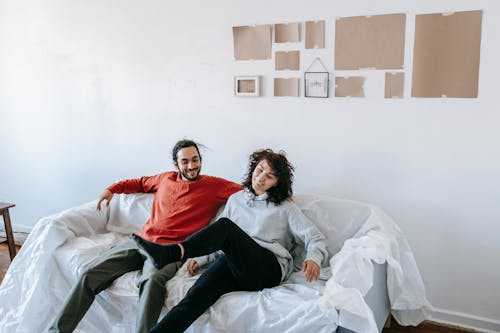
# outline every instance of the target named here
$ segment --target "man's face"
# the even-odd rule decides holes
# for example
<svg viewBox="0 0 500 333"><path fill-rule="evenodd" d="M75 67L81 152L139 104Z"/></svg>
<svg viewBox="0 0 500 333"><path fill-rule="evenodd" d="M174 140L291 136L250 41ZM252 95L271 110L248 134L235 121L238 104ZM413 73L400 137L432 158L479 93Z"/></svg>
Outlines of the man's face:
<svg viewBox="0 0 500 333"><path fill-rule="evenodd" d="M183 179L189 181L193 181L197 179L200 173L201 169L201 159L196 148L197 147L187 147L179 150L177 154L177 160L175 164L179 171Z"/></svg>

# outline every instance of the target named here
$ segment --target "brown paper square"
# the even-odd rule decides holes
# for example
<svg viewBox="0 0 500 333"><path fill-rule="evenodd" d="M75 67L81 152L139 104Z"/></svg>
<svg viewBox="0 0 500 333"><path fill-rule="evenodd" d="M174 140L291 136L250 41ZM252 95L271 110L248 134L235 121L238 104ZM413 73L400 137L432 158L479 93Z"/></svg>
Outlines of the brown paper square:
<svg viewBox="0 0 500 333"><path fill-rule="evenodd" d="M325 47L324 43L325 29L325 21L324 20L320 21L306 21L306 36L305 45L306 49L320 49Z"/></svg>
<svg viewBox="0 0 500 333"><path fill-rule="evenodd" d="M366 16L340 18L336 20L335 45L335 70L356 70L362 68L389 69L402 69L404 64L405 25L406 19L406 14L390 14L386 15Z"/></svg>
<svg viewBox="0 0 500 333"><path fill-rule="evenodd" d="M335 77L335 97L364 97L364 85L365 77Z"/></svg>
<svg viewBox="0 0 500 333"><path fill-rule="evenodd" d="M275 43L295 42L299 42L300 40L299 32L300 28L300 24L298 23L290 23L286 24L275 24Z"/></svg>
<svg viewBox="0 0 500 333"><path fill-rule="evenodd" d="M278 70L299 70L300 68L300 51L277 51L275 54L275 69Z"/></svg>
<svg viewBox="0 0 500 333"><path fill-rule="evenodd" d="M385 73L385 98L403 98L404 94L404 73L401 72L397 73Z"/></svg>
<svg viewBox="0 0 500 333"><path fill-rule="evenodd" d="M274 81L274 96L287 96L298 97L299 95L299 87L300 79L298 78L275 78Z"/></svg>
<svg viewBox="0 0 500 333"><path fill-rule="evenodd" d="M415 28L415 38L413 62L412 85L411 96L416 97L436 97L477 98L478 90L481 32L482 10L473 11L457 12L451 15L437 14L416 15Z"/></svg>
<svg viewBox="0 0 500 333"><path fill-rule="evenodd" d="M257 26L245 26L233 27L234 51L234 56L236 60L262 60L271 59L271 25L259 25Z"/></svg>

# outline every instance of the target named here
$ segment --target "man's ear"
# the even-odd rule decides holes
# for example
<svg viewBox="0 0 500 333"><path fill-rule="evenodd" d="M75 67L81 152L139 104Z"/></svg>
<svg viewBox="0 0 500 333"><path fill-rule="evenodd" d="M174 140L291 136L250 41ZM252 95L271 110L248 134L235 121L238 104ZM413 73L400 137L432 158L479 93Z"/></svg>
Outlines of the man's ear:
<svg viewBox="0 0 500 333"><path fill-rule="evenodd" d="M174 166L178 168L178 164L177 160L174 160L173 162Z"/></svg>

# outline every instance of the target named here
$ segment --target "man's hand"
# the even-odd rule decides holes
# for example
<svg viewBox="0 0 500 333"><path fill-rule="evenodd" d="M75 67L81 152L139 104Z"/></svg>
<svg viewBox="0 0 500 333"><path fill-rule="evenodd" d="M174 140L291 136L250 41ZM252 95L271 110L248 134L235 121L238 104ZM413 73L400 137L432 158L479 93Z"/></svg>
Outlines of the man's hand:
<svg viewBox="0 0 500 333"><path fill-rule="evenodd" d="M195 260L190 260L188 264L188 271L191 276L194 276L196 272L196 271L199 267L199 265L197 261Z"/></svg>
<svg viewBox="0 0 500 333"><path fill-rule="evenodd" d="M307 282L311 282L317 280L318 280L320 273L320 267L314 262L310 260L306 260L303 265L302 270L305 274L305 278Z"/></svg>
<svg viewBox="0 0 500 333"><path fill-rule="evenodd" d="M101 209L101 204L105 199L106 201L106 207L109 207L109 204L113 196L113 194L111 191L107 190L105 190L101 195L97 204L97 208L96 208L99 212Z"/></svg>

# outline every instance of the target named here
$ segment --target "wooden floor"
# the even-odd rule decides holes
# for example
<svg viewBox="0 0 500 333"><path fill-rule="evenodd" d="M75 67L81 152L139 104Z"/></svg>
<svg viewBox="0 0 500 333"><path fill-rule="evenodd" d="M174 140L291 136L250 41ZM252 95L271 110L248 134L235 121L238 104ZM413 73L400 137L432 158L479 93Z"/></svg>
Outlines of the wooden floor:
<svg viewBox="0 0 500 333"><path fill-rule="evenodd" d="M0 283L2 282L6 271L7 271L8 267L10 264L10 258L8 248L8 246L6 242L2 242L1 244L0 242ZM19 247L17 247L17 251L19 251Z"/></svg>
<svg viewBox="0 0 500 333"><path fill-rule="evenodd" d="M417 327L403 327L398 325L394 319L391 322L390 328L385 328L382 333L457 333L468 332L468 331L451 328L434 324L429 322L425 322L421 324ZM5 242L0 244L0 284L3 279L9 265L10 265L10 261L7 244Z"/></svg>

